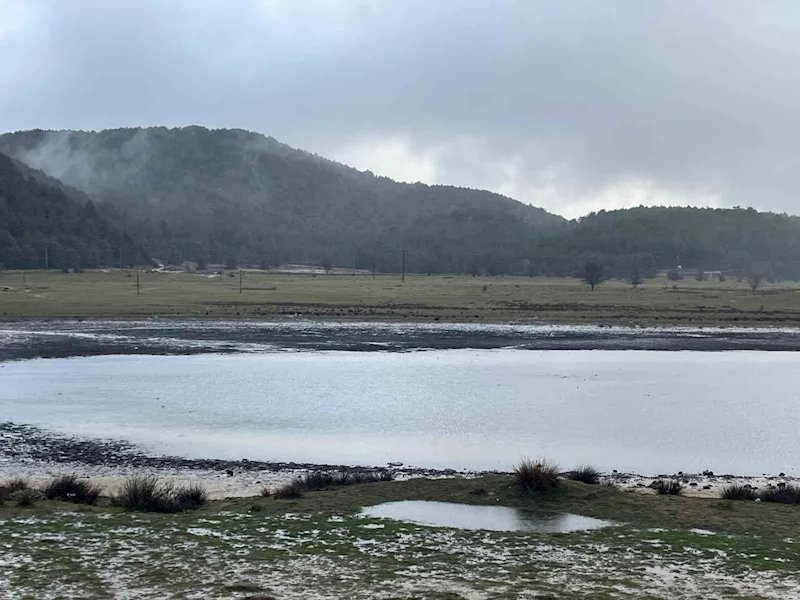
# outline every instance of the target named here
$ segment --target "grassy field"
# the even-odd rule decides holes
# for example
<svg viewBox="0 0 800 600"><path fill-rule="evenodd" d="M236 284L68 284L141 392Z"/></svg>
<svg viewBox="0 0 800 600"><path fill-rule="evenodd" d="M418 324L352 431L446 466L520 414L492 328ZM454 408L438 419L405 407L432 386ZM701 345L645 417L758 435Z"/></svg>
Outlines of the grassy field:
<svg viewBox="0 0 800 600"><path fill-rule="evenodd" d="M430 598L434 599L533 598L565 599L787 598L800 596L800 507L707 499L655 496L565 481L560 490L538 495L519 491L507 476L478 479L418 480L370 484L310 493L295 501L261 497L213 502L197 512L174 515L127 513L114 509L45 502L31 508L0 506L0 597L12 600L27 598L250 598ZM426 527L357 516L362 506L403 499L423 499L565 511L614 520L619 526L599 530L566 534L472 531Z"/></svg>
<svg viewBox="0 0 800 600"><path fill-rule="evenodd" d="M293 315L313 318L478 321L542 320L547 321L664 324L800 325L800 284L768 284L753 293L745 283L689 280L672 283L662 278L647 281L636 289L621 281L607 281L592 292L585 283L574 279L513 277L407 276L404 284L398 276L333 275L329 276L284 275L245 271L241 294L238 276L224 277L185 273L140 273L140 295L137 291L135 271L112 270L67 274L41 271L0 273L0 317L138 317L156 315L219 317L273 317Z"/></svg>

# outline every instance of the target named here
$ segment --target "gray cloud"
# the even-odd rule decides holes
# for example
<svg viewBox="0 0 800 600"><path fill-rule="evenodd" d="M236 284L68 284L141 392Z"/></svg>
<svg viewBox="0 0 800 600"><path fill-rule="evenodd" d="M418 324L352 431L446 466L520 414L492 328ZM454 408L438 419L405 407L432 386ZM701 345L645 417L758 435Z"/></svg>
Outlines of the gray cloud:
<svg viewBox="0 0 800 600"><path fill-rule="evenodd" d="M0 31L0 130L196 124L257 130L299 147L397 178L489 188L573 217L592 209L644 203L739 205L799 213L795 192L799 186L800 82L800 5L790 0L756 3L733 0L695 2L479 0L267 1L182 1L0 0L0 12L7 17Z"/></svg>

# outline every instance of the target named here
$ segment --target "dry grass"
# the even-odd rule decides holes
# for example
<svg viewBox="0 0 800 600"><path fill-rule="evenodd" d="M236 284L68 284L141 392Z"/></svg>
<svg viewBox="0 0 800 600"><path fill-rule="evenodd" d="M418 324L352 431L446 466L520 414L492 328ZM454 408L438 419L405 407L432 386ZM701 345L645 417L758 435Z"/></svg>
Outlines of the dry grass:
<svg viewBox="0 0 800 600"><path fill-rule="evenodd" d="M670 479L662 479L657 481L654 488L658 495L681 495L683 492L683 487L679 481Z"/></svg>
<svg viewBox="0 0 800 600"><path fill-rule="evenodd" d="M721 493L721 498L731 500L745 500L752 501L757 497L757 493L750 485L740 484L731 484L723 489Z"/></svg>
<svg viewBox="0 0 800 600"><path fill-rule="evenodd" d="M278 316L286 313L316 317L378 319L385 318L404 318L476 321L535 317L539 319L631 321L662 323L799 324L800 312L800 285L787 283L769 284L754 294L745 283L708 281L667 282L664 278L648 280L636 289L621 281L607 281L591 293L580 280L565 278L437 276L412 275L402 284L395 275L380 275L374 280L364 276L332 276L281 275L262 272L245 273L245 292L238 294L238 278L209 278L200 274L141 273L141 295L137 296L132 272L111 270L68 275L55 272L29 272L23 285L21 272L0 272L0 316L123 316L176 315L222 317Z"/></svg>
<svg viewBox="0 0 800 600"><path fill-rule="evenodd" d="M201 486L196 484L181 488L176 488L173 484L161 481L155 476L135 476L127 479L116 496L112 500L114 505L133 511L164 513L173 513L196 509L207 503L209 499L206 490Z"/></svg>
<svg viewBox="0 0 800 600"><path fill-rule="evenodd" d="M559 487L559 469L557 465L545 458L540 458L532 459L524 457L514 469L514 475L517 486L523 489L527 489L539 491L547 491Z"/></svg>
<svg viewBox="0 0 800 600"><path fill-rule="evenodd" d="M62 500L75 503L92 505L96 504L100 494L100 489L86 480L79 479L75 474L57 476L48 482L43 491L45 498L52 500Z"/></svg>
<svg viewBox="0 0 800 600"><path fill-rule="evenodd" d="M581 465L568 473L568 477L570 480L577 481L592 485L596 485L600 483L600 477L601 473L594 467L590 465Z"/></svg>
<svg viewBox="0 0 800 600"><path fill-rule="evenodd" d="M283 500L286 499L298 499L302 497L304 492L306 489L303 483L300 479L295 479L284 484L275 489L272 495L275 499Z"/></svg>

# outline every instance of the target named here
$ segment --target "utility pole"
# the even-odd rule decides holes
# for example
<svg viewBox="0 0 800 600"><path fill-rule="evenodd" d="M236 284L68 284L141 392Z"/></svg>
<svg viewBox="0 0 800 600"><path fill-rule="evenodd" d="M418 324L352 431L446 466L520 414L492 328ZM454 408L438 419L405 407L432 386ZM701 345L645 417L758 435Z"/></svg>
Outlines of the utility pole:
<svg viewBox="0 0 800 600"><path fill-rule="evenodd" d="M242 294L243 273L243 272L240 268L239 273L239 294Z"/></svg>
<svg viewBox="0 0 800 600"><path fill-rule="evenodd" d="M137 269L136 272L136 284L137 296L140 295L140 282L139 269Z"/></svg>
<svg viewBox="0 0 800 600"><path fill-rule="evenodd" d="M401 282L405 282L405 272L406 252L405 247L403 244L402 253L402 267Z"/></svg>

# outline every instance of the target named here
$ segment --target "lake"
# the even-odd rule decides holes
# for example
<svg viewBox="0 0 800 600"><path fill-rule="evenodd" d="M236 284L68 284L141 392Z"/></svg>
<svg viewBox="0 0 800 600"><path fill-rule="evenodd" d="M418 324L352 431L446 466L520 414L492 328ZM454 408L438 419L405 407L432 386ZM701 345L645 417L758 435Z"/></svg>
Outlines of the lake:
<svg viewBox="0 0 800 600"><path fill-rule="evenodd" d="M742 474L798 473L800 446L796 443L800 412L800 355L792 352L554 351L507 349L456 349L407 352L365 352L323 351L180 356L106 356L18 361L0 364L0 420L38 425L60 432L129 439L153 452L199 457L347 464L381 465L391 461L432 468L508 470L520 456L547 455L566 468L588 462L600 468L644 473L695 472L705 469Z"/></svg>

